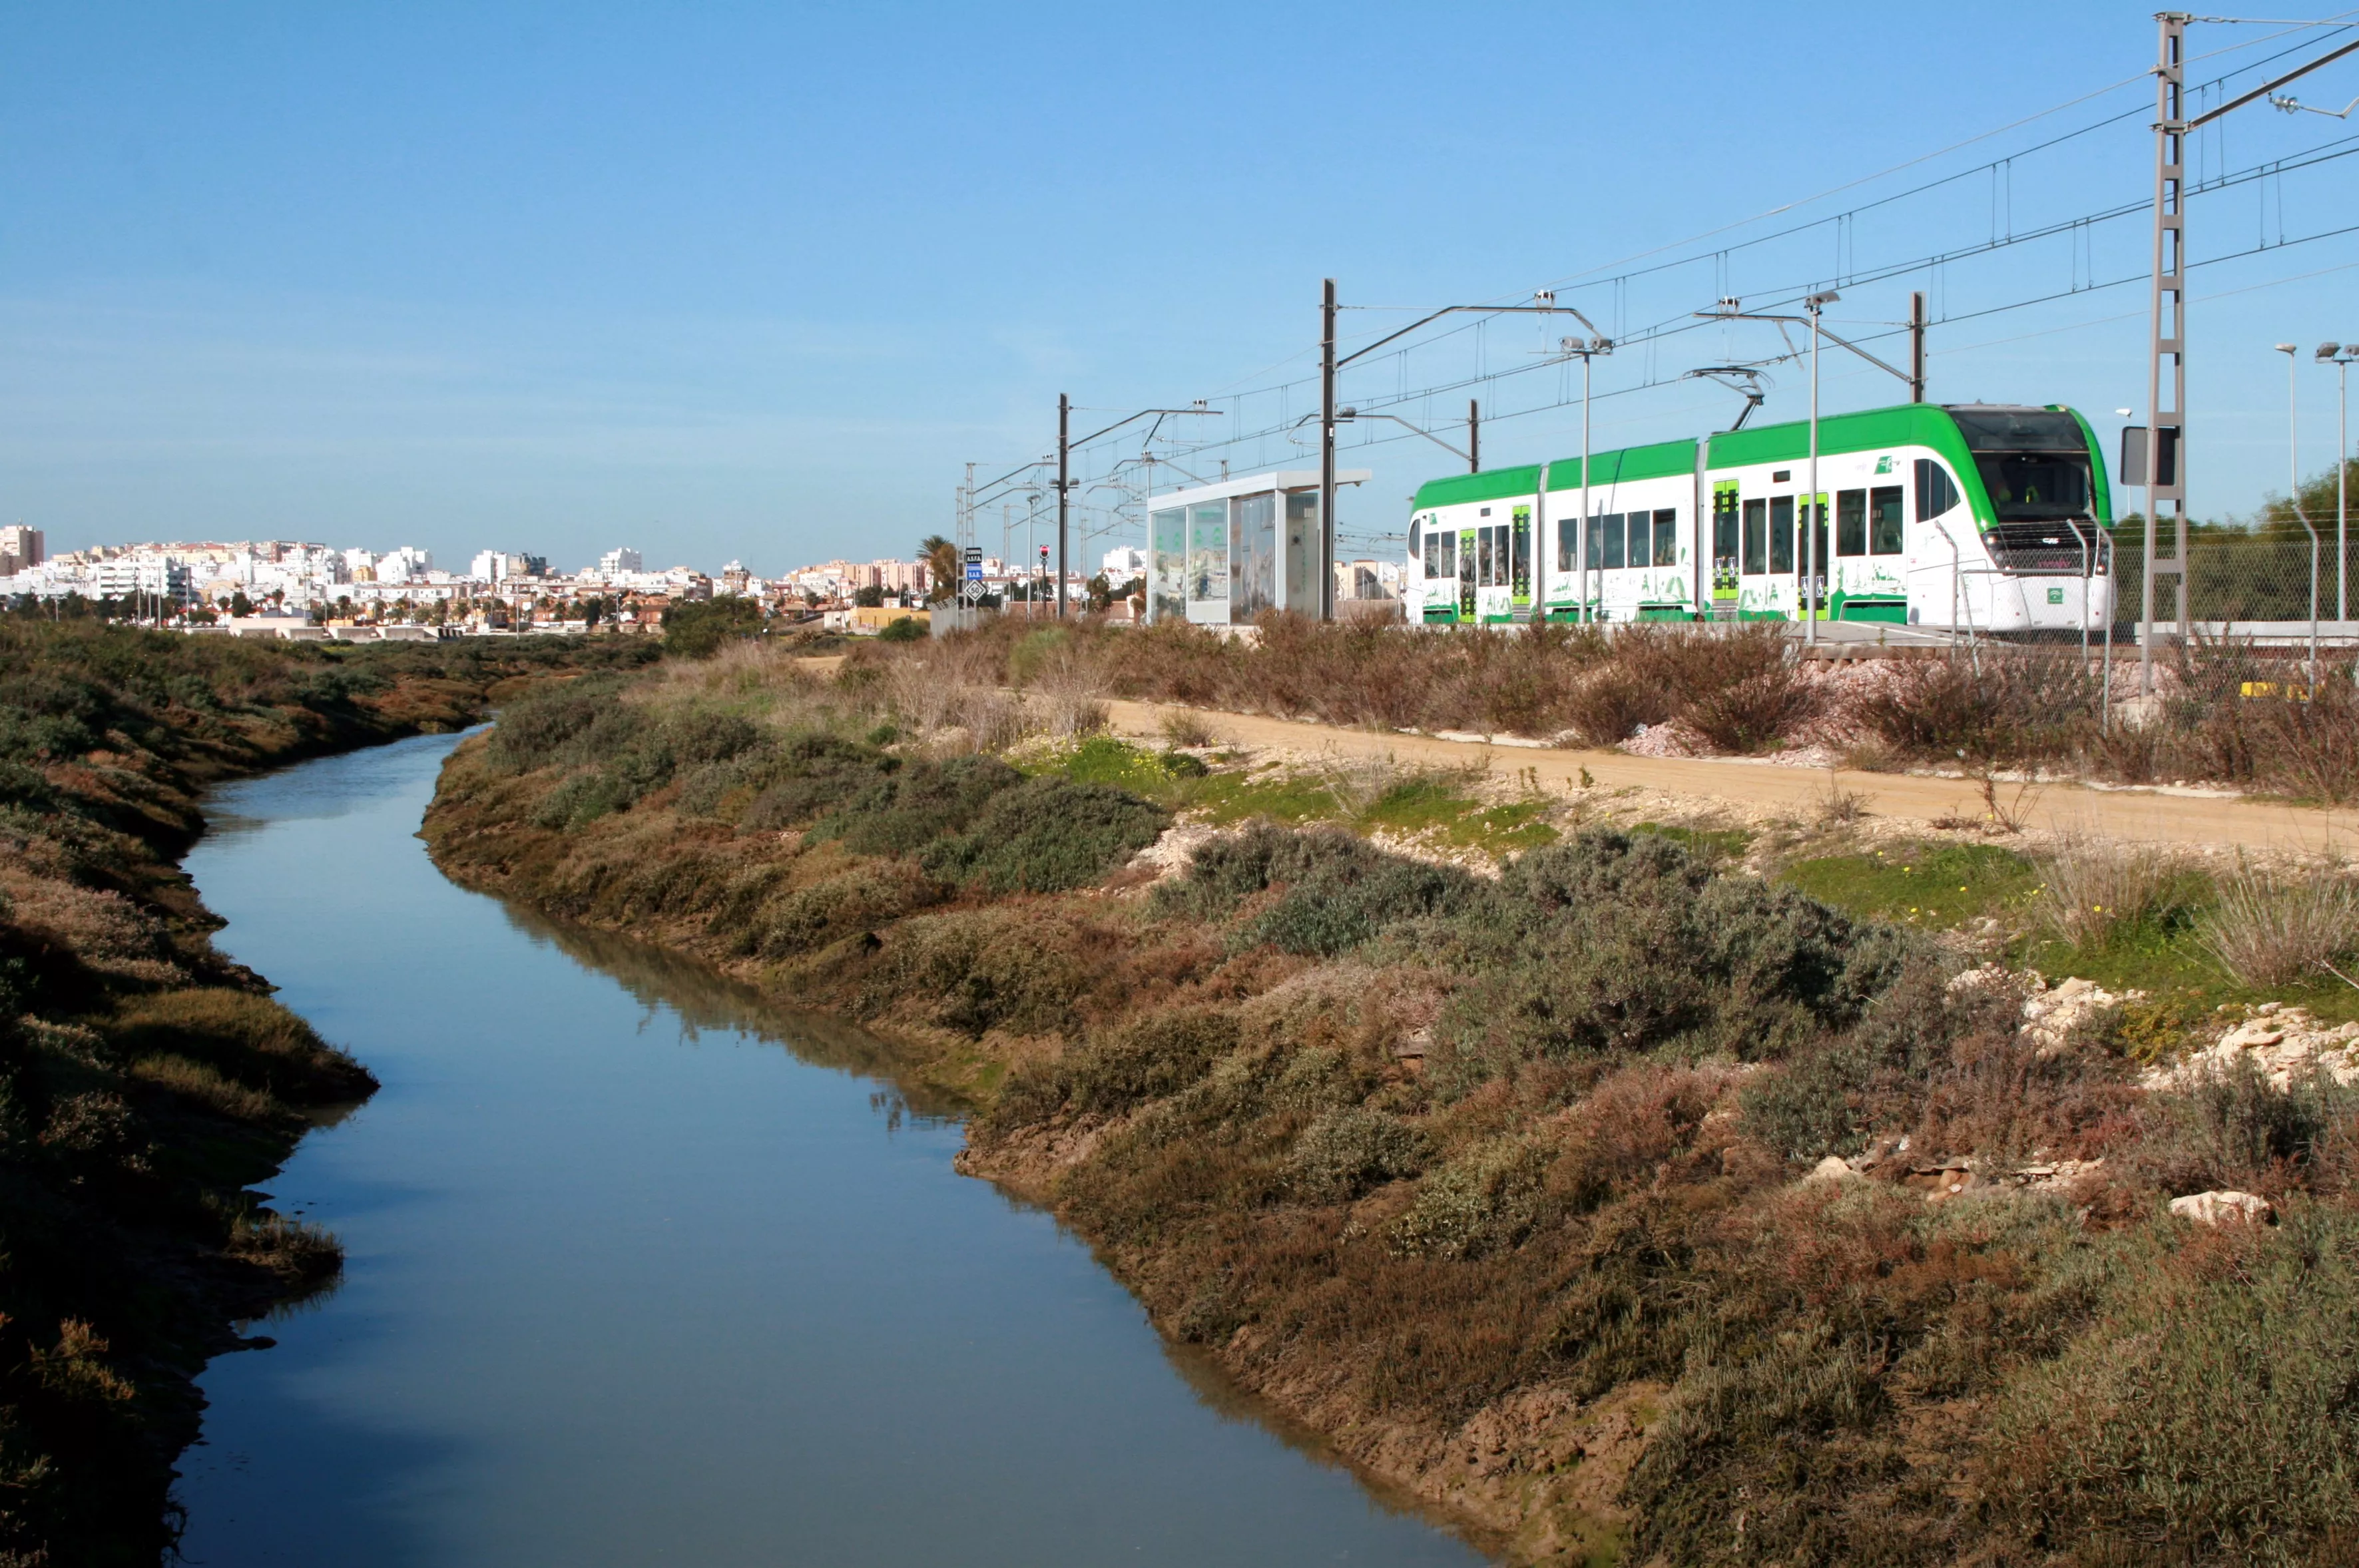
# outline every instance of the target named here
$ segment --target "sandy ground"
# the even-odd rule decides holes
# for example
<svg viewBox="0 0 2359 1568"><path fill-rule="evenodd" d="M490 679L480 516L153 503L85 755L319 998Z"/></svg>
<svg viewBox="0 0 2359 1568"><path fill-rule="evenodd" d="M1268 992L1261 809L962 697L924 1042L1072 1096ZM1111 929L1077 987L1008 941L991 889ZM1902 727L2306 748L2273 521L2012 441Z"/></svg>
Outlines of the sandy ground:
<svg viewBox="0 0 2359 1568"><path fill-rule="evenodd" d="M1586 771L1589 789L1607 796L1627 789L1737 806L1748 816L1764 811L1807 820L1817 815L1832 785L1861 796L1865 812L1890 821L1982 820L1987 812L1979 781L1928 776L1808 769L1746 759L1684 759L1512 743L1451 740L1428 735L1378 732L1163 704L1115 701L1107 702L1114 731L1128 736L1159 736L1166 713L1190 713L1224 743L1300 754L1391 758L1407 767L1481 768L1507 779L1528 770L1549 789L1579 789ZM2029 829L2212 850L2248 849L2280 855L2359 854L2359 811L2332 811L2191 790L2104 789L2059 781L2028 787L2001 783L1998 801Z"/></svg>

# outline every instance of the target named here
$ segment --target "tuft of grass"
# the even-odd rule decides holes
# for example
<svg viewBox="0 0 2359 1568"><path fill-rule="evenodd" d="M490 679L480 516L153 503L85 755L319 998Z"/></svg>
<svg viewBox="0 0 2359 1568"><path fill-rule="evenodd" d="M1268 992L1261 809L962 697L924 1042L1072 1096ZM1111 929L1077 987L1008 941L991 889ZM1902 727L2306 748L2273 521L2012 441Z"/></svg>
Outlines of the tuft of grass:
<svg viewBox="0 0 2359 1568"><path fill-rule="evenodd" d="M2218 901L2202 922L2202 943L2231 975L2248 986L2278 985L2318 974L2359 947L2359 882L2347 876L2321 871L2288 877L2271 876L2240 858L2234 869L2218 880Z"/></svg>
<svg viewBox="0 0 2359 1568"><path fill-rule="evenodd" d="M1204 749L1217 745L1217 735L1201 714L1189 709L1175 709L1163 713L1159 727L1164 738L1172 747L1187 749Z"/></svg>
<svg viewBox="0 0 2359 1568"><path fill-rule="evenodd" d="M2197 882L2180 857L2149 846L2115 844L2083 833L2060 834L2052 850L2039 860L2045 896L2038 906L2044 923L2061 940L2083 950L2102 947L2127 926L2160 923L2183 911L2198 890Z"/></svg>

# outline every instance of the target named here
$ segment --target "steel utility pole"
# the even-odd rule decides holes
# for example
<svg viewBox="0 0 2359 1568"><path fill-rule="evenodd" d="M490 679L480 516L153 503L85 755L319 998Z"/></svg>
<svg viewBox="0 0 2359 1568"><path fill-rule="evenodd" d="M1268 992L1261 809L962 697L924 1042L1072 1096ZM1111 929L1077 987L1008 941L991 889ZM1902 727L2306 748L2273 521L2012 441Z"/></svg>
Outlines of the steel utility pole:
<svg viewBox="0 0 2359 1568"><path fill-rule="evenodd" d="M1571 313L1595 332L1594 324L1571 306L1557 306L1552 292L1538 291L1532 305L1451 305L1433 311L1347 355L1338 356L1335 324L1338 308L1334 278L1324 279L1322 301L1321 359L1321 529L1325 561L1320 601L1321 620L1333 619L1332 561L1335 532L1335 426L1340 416L1336 405L1336 376L1342 367L1401 338L1444 315L1456 312L1505 313ZM1479 415L1470 403L1470 419Z"/></svg>
<svg viewBox="0 0 2359 1568"><path fill-rule="evenodd" d="M2359 40L2344 44L2192 119L2184 117L2185 32L2193 16L2186 12L2158 12L2158 98L2149 363L2150 431L2146 450L2147 528L2142 593L2140 695L2153 691L2154 591L2158 576L2176 579L2177 634L2183 643L2190 628L2185 461L2185 268L2186 265L2184 149L2187 135L2335 60L2359 50ZM2173 519L2172 559L2158 562L2161 514L2167 501Z"/></svg>
<svg viewBox="0 0 2359 1568"><path fill-rule="evenodd" d="M2184 191L2183 143L2189 126L2183 117L2184 33L2190 17L2183 12L2159 13L2155 176L2148 393L2151 429L2146 452L2147 516L2141 604L2140 695L2152 693L2156 583L2159 577L2175 579L2178 632L2183 642L2188 629L2189 599L2186 566L2188 530L2183 477L2179 460L2184 419L2185 365ZM2167 503L2173 520L2172 557L2167 567L2160 561L2162 517Z"/></svg>
<svg viewBox="0 0 2359 1568"><path fill-rule="evenodd" d="M1059 398L1059 410L1057 499L1058 527L1056 614L1060 620L1066 614L1066 589L1070 471L1070 397L1061 392Z"/></svg>
<svg viewBox="0 0 2359 1568"><path fill-rule="evenodd" d="M1910 340L1911 345L1909 384L1911 403L1925 402L1926 365L1926 297L1921 290L1911 294Z"/></svg>
<svg viewBox="0 0 2359 1568"><path fill-rule="evenodd" d="M1337 293L1335 278L1323 279L1321 374L1321 430L1320 480L1320 561L1319 617L1322 622L1334 619L1333 562L1335 536L1336 476L1335 435L1336 415L1336 332Z"/></svg>

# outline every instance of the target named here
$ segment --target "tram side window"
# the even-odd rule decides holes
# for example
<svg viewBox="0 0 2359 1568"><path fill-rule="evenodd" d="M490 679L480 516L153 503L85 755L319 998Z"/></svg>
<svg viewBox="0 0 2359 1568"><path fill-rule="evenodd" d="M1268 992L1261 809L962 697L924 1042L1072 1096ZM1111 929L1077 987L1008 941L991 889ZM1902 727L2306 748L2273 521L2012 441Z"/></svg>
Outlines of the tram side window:
<svg viewBox="0 0 2359 1568"><path fill-rule="evenodd" d="M1412 561L1420 561L1422 554L1422 518L1412 518L1408 543L1408 555Z"/></svg>
<svg viewBox="0 0 2359 1568"><path fill-rule="evenodd" d="M1734 561L1738 557L1740 547L1739 499L1734 490L1720 490L1715 493L1713 515L1713 559L1715 567Z"/></svg>
<svg viewBox="0 0 2359 1568"><path fill-rule="evenodd" d="M1937 460L1916 459L1914 473L1918 517L1922 521L1940 517L1956 505L1960 498L1960 493L1946 469Z"/></svg>
<svg viewBox="0 0 2359 1568"><path fill-rule="evenodd" d="M1608 514L1601 520L1602 546L1604 557L1602 565L1605 571L1623 568L1625 561L1624 530L1626 519L1625 514Z"/></svg>
<svg viewBox="0 0 2359 1568"><path fill-rule="evenodd" d="M1627 565L1636 568L1646 567L1650 561L1650 514L1647 511L1636 511L1628 514L1629 523Z"/></svg>
<svg viewBox="0 0 2359 1568"><path fill-rule="evenodd" d="M1767 523L1766 500L1754 498L1743 502L1743 572L1760 576L1767 572Z"/></svg>
<svg viewBox="0 0 2359 1568"><path fill-rule="evenodd" d="M1439 571L1435 574L1443 578L1455 578L1458 574L1457 548L1458 535L1455 529L1439 530L1434 539L1429 539L1429 550L1437 539L1440 546Z"/></svg>
<svg viewBox="0 0 2359 1568"><path fill-rule="evenodd" d="M1871 554L1894 555L1904 552L1904 526L1901 486L1876 486L1869 495L1869 543Z"/></svg>
<svg viewBox="0 0 2359 1568"><path fill-rule="evenodd" d="M1839 557L1856 557L1867 554L1867 496L1864 489L1839 490L1836 498L1836 552Z"/></svg>
<svg viewBox="0 0 2359 1568"><path fill-rule="evenodd" d="M1653 514L1653 564L1658 567L1676 566L1677 562L1678 546L1677 535L1678 515L1676 508L1656 509Z"/></svg>
<svg viewBox="0 0 2359 1568"><path fill-rule="evenodd" d="M1560 573L1571 573L1576 570L1575 563L1579 527L1577 518L1562 517L1554 522L1556 539L1555 570Z"/></svg>
<svg viewBox="0 0 2359 1568"><path fill-rule="evenodd" d="M1771 497L1769 536L1770 550L1769 572L1774 574L1790 573L1794 569L1795 520L1795 504L1793 496Z"/></svg>
<svg viewBox="0 0 2359 1568"><path fill-rule="evenodd" d="M1479 567L1476 581L1479 586L1491 586L1495 581L1495 557L1493 528L1485 524L1478 531Z"/></svg>
<svg viewBox="0 0 2359 1568"><path fill-rule="evenodd" d="M1444 575L1441 565L1441 547L1445 536L1438 529L1427 534L1424 539L1424 575L1430 579Z"/></svg>

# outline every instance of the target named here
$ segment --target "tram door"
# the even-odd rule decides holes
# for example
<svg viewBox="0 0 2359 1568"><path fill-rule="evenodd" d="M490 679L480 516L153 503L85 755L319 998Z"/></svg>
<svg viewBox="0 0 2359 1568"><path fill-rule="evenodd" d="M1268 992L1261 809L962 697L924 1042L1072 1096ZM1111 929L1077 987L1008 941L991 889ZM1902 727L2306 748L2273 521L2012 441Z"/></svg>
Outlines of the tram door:
<svg viewBox="0 0 2359 1568"><path fill-rule="evenodd" d="M1478 572L1478 550L1476 530L1469 528L1461 531L1458 557L1459 572L1458 586L1460 619L1471 622L1476 618Z"/></svg>
<svg viewBox="0 0 2359 1568"><path fill-rule="evenodd" d="M1827 495L1821 492L1811 505L1807 497L1795 498L1804 517L1796 531L1794 569L1797 585L1796 617L1809 617L1814 607L1823 616L1828 602L1826 588L1832 577ZM1804 529L1815 530L1815 540L1807 537Z"/></svg>

